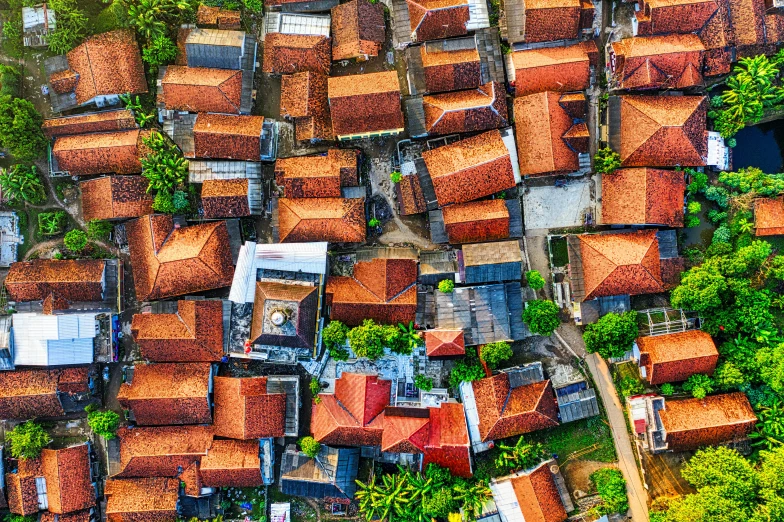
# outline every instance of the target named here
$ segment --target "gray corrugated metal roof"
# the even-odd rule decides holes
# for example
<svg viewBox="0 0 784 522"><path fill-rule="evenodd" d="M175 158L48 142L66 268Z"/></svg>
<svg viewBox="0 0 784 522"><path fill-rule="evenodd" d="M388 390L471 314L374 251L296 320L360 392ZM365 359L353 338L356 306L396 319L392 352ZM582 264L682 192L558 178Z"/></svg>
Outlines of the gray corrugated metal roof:
<svg viewBox="0 0 784 522"><path fill-rule="evenodd" d="M658 241L660 259L669 259L678 257L676 230L660 230L656 233Z"/></svg>
<svg viewBox="0 0 784 522"><path fill-rule="evenodd" d="M419 137L428 136L423 105L423 100L422 95L416 95L404 99L404 106L407 123L407 128L410 136L415 138Z"/></svg>
<svg viewBox="0 0 784 522"><path fill-rule="evenodd" d="M441 244L449 242L444 223L442 211L439 209L428 212L428 218L430 230L430 237L432 242Z"/></svg>
<svg viewBox="0 0 784 522"><path fill-rule="evenodd" d="M543 381L544 377L543 367L541 362L538 361L533 363L503 371L508 375L510 387L515 388Z"/></svg>
<svg viewBox="0 0 784 522"><path fill-rule="evenodd" d="M419 157L414 161L416 173L419 179L420 185L428 212L439 208L431 177L423 158Z"/></svg>
<svg viewBox="0 0 784 522"><path fill-rule="evenodd" d="M503 340L518 340L523 338L524 332L521 319L522 307L522 300L519 283L510 283L506 285L499 284L473 287L456 288L452 293L446 294L436 291L436 308L435 315L437 328L450 329L463 329L466 345L478 345Z"/></svg>
<svg viewBox="0 0 784 522"><path fill-rule="evenodd" d="M514 199L505 201L510 217L509 218L509 238L522 238L523 234L523 226L521 205L519 199Z"/></svg>

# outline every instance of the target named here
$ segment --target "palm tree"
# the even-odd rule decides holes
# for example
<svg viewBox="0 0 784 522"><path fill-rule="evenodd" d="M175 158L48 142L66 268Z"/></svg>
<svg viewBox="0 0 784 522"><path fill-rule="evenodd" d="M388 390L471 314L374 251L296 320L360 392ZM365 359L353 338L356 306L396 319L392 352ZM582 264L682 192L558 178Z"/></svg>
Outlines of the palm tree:
<svg viewBox="0 0 784 522"><path fill-rule="evenodd" d="M750 438L757 440L751 445L758 446L763 446L770 450L776 446L784 444L784 409L780 400L776 400L771 407L763 407L758 413L758 417L760 421L756 426L757 431L750 434Z"/></svg>
<svg viewBox="0 0 784 522"><path fill-rule="evenodd" d="M514 446L510 446L503 444L498 445L501 452L496 458L495 464L497 468L509 472L515 471L533 466L539 462L543 453L543 446L539 443L528 444L522 435Z"/></svg>
<svg viewBox="0 0 784 522"><path fill-rule="evenodd" d="M407 342L409 347L412 351L417 347L422 345L423 341L419 334L414 327L413 321L410 321L407 327L401 323L398 324L398 328L401 330L402 336Z"/></svg>

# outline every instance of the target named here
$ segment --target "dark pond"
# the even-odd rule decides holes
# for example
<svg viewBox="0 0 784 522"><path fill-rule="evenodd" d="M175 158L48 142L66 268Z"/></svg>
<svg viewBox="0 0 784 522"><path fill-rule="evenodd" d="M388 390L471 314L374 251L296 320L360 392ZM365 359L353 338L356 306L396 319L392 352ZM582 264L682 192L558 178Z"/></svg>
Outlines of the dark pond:
<svg viewBox="0 0 784 522"><path fill-rule="evenodd" d="M782 166L784 162L782 155L782 149L784 149L784 121L780 120L772 122L746 127L735 136L737 144L733 151L733 169L737 169L751 166L760 168L764 173L779 173L783 171Z"/></svg>

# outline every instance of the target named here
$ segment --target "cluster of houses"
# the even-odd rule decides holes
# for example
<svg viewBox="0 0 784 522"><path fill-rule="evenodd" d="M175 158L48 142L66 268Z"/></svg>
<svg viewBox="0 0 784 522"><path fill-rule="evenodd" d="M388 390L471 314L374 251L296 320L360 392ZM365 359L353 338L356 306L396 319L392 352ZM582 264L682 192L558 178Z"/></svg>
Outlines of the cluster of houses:
<svg viewBox="0 0 784 522"><path fill-rule="evenodd" d="M360 457L416 466L436 463L465 478L473 473L472 455L490 449L498 441L600 414L595 393L583 378L563 379L538 362L487 373L483 379L460 385L456 398L444 387L421 392L414 385L413 358L440 364L466 355L466 348L531 336L520 315L533 292L522 285L525 263L519 185L525 178L590 174L595 142L604 142L620 155L621 168L600 178L601 222L614 230L566 236L569 271L562 297L580 323L590 322L633 295L662 293L676 285L685 263L677 252L676 229L684 226L685 167L726 168L731 157L720 135L707 130L708 97L696 93L740 57L772 50L784 28L784 15L760 2L736 0L648 0L636 5L632 37L611 41L605 49L610 96L605 110L598 111L599 15L591 0L503 0L499 27L492 27L485 0L390 0L388 27L383 4L366 0L268 0L259 40L241 29L239 12L200 6L196 25L179 28L175 63L159 68L156 92L157 123L188 160L188 183L201 186L197 221L155 212L141 164L154 131L140 126L133 110L117 108L121 96L149 92L136 36L128 29L91 36L67 54L45 60L52 110L65 114L45 121L42 129L51 142L50 173L79 179L83 220L110 220L129 261L38 259L10 264L5 286L16 313L0 322L0 420L65 419L100 401L96 365L120 360L121 312L134 309L129 330L140 362L125 368L116 401L128 413L117 437L96 453L92 443L44 451L40 458L9 463L0 478L0 505L19 515L42 514L40 520L90 522L103 514L107 520L173 520L178 516L212 517L219 513L221 488L279 485L284 493L327 499L340 514L355 495ZM757 420L745 396L736 392L697 399L632 398L629 415L641 445L653 452L743 441ZM367 189L360 179L362 152L335 142L406 134L398 144L396 195L399 215L427 214L430 238L441 249L363 248L368 231ZM333 378L321 376L328 361L320 333L328 319L357 327L367 318L383 324L416 324L425 345L385 367L338 365ZM491 482L495 500L486 507L482 520L565 520L574 507L554 460ZM651 386L714 370L719 355L710 337L690 324L677 331L639 338L631 355ZM232 376L225 366L229 358L303 367L326 385L310 407L309 433L322 444L319 455L310 458L291 444L301 432L302 382L299 375ZM407 69L332 76L333 62L380 60L389 40ZM254 114L258 74L281 79L280 122ZM322 154L278 158L279 128L293 124L296 143L333 145ZM757 235L784 231L784 203L779 199L757 203ZM239 218L270 217L273 243L249 241ZM332 256L330 243L354 250L346 256ZM457 284L451 293L436 290L444 278Z"/></svg>

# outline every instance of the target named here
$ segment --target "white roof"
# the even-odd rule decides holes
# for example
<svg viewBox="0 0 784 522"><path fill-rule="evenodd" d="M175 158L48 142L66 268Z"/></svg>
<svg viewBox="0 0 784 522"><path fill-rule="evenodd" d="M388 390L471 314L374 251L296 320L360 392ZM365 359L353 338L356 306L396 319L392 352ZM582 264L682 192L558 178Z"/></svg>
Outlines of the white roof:
<svg viewBox="0 0 784 522"><path fill-rule="evenodd" d="M271 509L271 522L291 522L291 510L290 503L274 503L270 505Z"/></svg>
<svg viewBox="0 0 784 522"><path fill-rule="evenodd" d="M490 487L500 517L503 522L525 522L519 503L512 484L511 480L497 482L491 482Z"/></svg>
<svg viewBox="0 0 784 522"><path fill-rule="evenodd" d="M18 313L13 315L12 324L14 360L15 366L54 366L78 364L89 364L93 362L94 342L98 327L95 313L87 313L52 315L36 313Z"/></svg>
<svg viewBox="0 0 784 522"><path fill-rule="evenodd" d="M330 37L330 22L331 18L329 14L309 14L269 12L265 18L264 34L274 33L278 33L300 35L314 35Z"/></svg>
<svg viewBox="0 0 784 522"><path fill-rule="evenodd" d="M45 16L43 6L36 7L22 7L23 27L26 30L32 29L39 25L44 25L46 19L49 32L52 31L56 28L55 21L55 13L54 9L47 9Z"/></svg>

